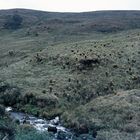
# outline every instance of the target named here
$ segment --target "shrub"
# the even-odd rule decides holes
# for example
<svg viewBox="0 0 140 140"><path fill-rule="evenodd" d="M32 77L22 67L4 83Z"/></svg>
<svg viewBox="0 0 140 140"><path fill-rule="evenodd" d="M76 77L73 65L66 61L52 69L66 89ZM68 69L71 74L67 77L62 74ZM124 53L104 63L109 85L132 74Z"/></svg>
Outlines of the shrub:
<svg viewBox="0 0 140 140"><path fill-rule="evenodd" d="M10 106L15 104L19 102L20 101L20 97L21 93L20 95L20 89L16 87L12 86L11 87L8 83L2 82L0 82L0 103L6 105L6 106Z"/></svg>
<svg viewBox="0 0 140 140"><path fill-rule="evenodd" d="M82 69L84 69L92 67L93 65L97 65L100 64L100 60L96 58L92 59L88 59L84 58L86 59L81 59L79 62L81 66Z"/></svg>
<svg viewBox="0 0 140 140"><path fill-rule="evenodd" d="M7 106L11 106L14 105L20 101L20 93L19 89L15 88L11 88L13 89L7 90L6 93L5 91L1 97L3 104Z"/></svg>

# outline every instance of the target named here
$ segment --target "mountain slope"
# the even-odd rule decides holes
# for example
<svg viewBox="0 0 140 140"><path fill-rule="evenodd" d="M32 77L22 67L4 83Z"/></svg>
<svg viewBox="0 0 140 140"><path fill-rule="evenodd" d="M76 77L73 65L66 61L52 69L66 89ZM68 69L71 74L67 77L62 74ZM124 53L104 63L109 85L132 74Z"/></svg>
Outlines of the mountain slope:
<svg viewBox="0 0 140 140"><path fill-rule="evenodd" d="M109 11L82 13L53 13L18 9L12 10L0 11L0 59L0 104L4 104L6 106L13 106L18 110L45 117L49 119L59 115L63 123L64 124L73 130L79 135L85 133L91 135L98 140L104 139L108 140L117 140L120 138L124 140L132 139L135 140L139 137L139 130L140 128L138 123L139 109L139 103L140 73L139 69L140 41L140 30L139 28L140 16L140 11ZM22 18L22 22L17 23L13 17L13 14ZM125 112L131 116L129 117L125 116ZM116 137L118 133L120 137Z"/></svg>

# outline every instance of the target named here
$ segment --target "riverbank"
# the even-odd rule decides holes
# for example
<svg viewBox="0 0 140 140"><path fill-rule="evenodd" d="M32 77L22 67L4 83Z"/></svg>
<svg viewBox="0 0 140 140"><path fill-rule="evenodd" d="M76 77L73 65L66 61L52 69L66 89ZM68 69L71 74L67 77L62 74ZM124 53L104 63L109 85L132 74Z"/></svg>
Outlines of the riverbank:
<svg viewBox="0 0 140 140"><path fill-rule="evenodd" d="M60 124L59 117L55 117L54 119L50 120L48 120L48 121L42 118L38 118L34 116L19 112L14 112L12 108L7 106L6 111L9 115L9 116L12 120L20 125L26 124L30 125L36 129L38 133L39 132L42 132L40 133L46 132L50 132L54 133L54 140L56 140L60 139L61 136L62 138L62 134L65 140L73 140L73 134L67 129Z"/></svg>
<svg viewBox="0 0 140 140"><path fill-rule="evenodd" d="M21 129L23 126L26 129L35 129L34 131L32 130L34 133L44 136L44 134L47 135L48 139L47 140L80 140L93 140L92 136L88 135L83 135L79 136L75 134L77 133L72 132L68 129L62 126L60 123L59 117L55 117L54 119L50 120L46 120L42 118L38 118L32 115L30 115L23 113L19 112L15 112L11 107L6 107L8 108L5 108L6 113L12 121L14 123ZM42 137L40 140L44 140ZM29 140L33 139L31 138L29 138ZM25 137L24 137L25 140L27 140ZM29 131L28 133L30 134Z"/></svg>

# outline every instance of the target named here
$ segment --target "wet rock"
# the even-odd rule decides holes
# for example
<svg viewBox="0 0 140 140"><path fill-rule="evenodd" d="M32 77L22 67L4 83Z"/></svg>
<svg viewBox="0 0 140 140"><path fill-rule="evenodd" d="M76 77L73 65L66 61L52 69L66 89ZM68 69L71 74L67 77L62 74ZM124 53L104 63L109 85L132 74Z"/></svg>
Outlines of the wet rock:
<svg viewBox="0 0 140 140"><path fill-rule="evenodd" d="M23 120L23 124L30 124L30 121L28 120Z"/></svg>
<svg viewBox="0 0 140 140"><path fill-rule="evenodd" d="M54 125L58 125L59 123L59 117L55 117L55 119L51 120L50 123Z"/></svg>
<svg viewBox="0 0 140 140"><path fill-rule="evenodd" d="M20 124L20 120L16 119L15 122L15 123L19 125Z"/></svg>
<svg viewBox="0 0 140 140"><path fill-rule="evenodd" d="M57 127L53 126L48 126L48 132L58 133L57 132Z"/></svg>

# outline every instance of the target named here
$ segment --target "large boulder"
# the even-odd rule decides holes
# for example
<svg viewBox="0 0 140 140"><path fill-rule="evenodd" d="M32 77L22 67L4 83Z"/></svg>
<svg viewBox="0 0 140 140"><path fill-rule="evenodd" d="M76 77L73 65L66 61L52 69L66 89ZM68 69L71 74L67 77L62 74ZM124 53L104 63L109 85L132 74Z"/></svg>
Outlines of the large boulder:
<svg viewBox="0 0 140 140"><path fill-rule="evenodd" d="M57 127L53 126L49 126L48 128L48 132L58 133L57 132Z"/></svg>

